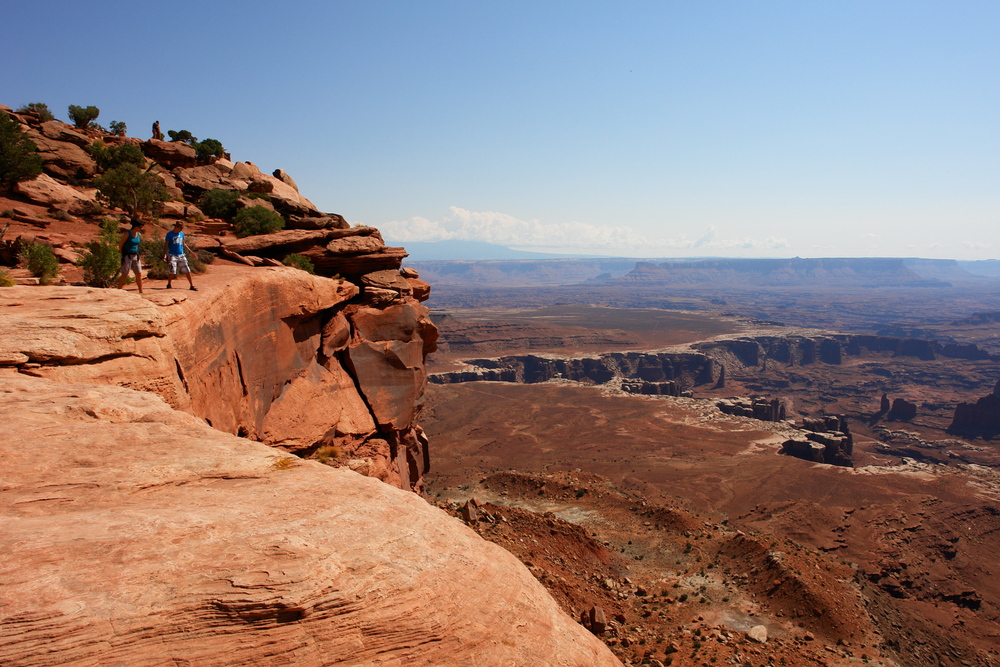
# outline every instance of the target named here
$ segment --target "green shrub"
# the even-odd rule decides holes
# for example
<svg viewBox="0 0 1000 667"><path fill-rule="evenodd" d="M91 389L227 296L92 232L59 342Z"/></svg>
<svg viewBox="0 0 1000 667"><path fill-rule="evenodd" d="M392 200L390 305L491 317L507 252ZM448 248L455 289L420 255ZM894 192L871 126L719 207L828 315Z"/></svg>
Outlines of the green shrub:
<svg viewBox="0 0 1000 667"><path fill-rule="evenodd" d="M211 157L223 158L224 154L224 146L217 140L209 138L193 144L196 151L196 155L199 160L206 160Z"/></svg>
<svg viewBox="0 0 1000 667"><path fill-rule="evenodd" d="M216 259L216 255L210 251L205 249L200 249L196 251L196 260L203 265L213 264Z"/></svg>
<svg viewBox="0 0 1000 667"><path fill-rule="evenodd" d="M40 103L34 102L22 106L16 111L19 113L36 112L39 116L41 121L44 122L55 120L54 116L45 103Z"/></svg>
<svg viewBox="0 0 1000 667"><path fill-rule="evenodd" d="M241 238L249 236L272 233L283 229L285 225L284 219L277 213L262 206L253 206L240 210L233 219L237 236Z"/></svg>
<svg viewBox="0 0 1000 667"><path fill-rule="evenodd" d="M156 175L148 170L142 170L139 165L132 163L124 163L106 170L104 174L94 179L94 183L98 190L99 198L110 206L120 208L128 212L130 216L158 214L162 207L163 202L169 198L165 185Z"/></svg>
<svg viewBox="0 0 1000 667"><path fill-rule="evenodd" d="M18 182L35 178L42 172L42 160L38 152L37 145L22 131L20 123L4 113L0 113L0 189L7 188Z"/></svg>
<svg viewBox="0 0 1000 667"><path fill-rule="evenodd" d="M121 264L121 256L118 246L121 237L117 220L105 217L101 224L100 231L98 238L86 244L86 250L78 264L83 269L85 284L95 287L108 287L112 286Z"/></svg>
<svg viewBox="0 0 1000 667"><path fill-rule="evenodd" d="M110 131L114 134L118 136L125 136L127 128L126 122L112 120L109 124Z"/></svg>
<svg viewBox="0 0 1000 667"><path fill-rule="evenodd" d="M312 262L305 256L297 253L293 253L285 257L282 261L284 265L303 270L310 274L315 274L315 268Z"/></svg>
<svg viewBox="0 0 1000 667"><path fill-rule="evenodd" d="M8 271L4 268L0 268L0 287L10 287L15 286L15 282Z"/></svg>
<svg viewBox="0 0 1000 667"><path fill-rule="evenodd" d="M96 140L86 148L88 152L102 171L126 164L134 164L140 167L146 167L146 158L139 147L131 144L126 144L108 147L103 141Z"/></svg>
<svg viewBox="0 0 1000 667"><path fill-rule="evenodd" d="M144 234L139 246L139 252L141 259L142 266L146 270L148 278L157 279L165 279L169 276L167 263L163 259L165 244L164 238L157 232Z"/></svg>
<svg viewBox="0 0 1000 667"><path fill-rule="evenodd" d="M215 189L205 191L198 200L198 207L208 216L214 218L219 218L230 222L236 214L236 202L240 198L240 194L238 190Z"/></svg>
<svg viewBox="0 0 1000 667"><path fill-rule="evenodd" d="M47 244L29 241L22 247L20 258L32 275L39 278L41 284L46 285L53 283L59 272L59 265L51 246Z"/></svg>
<svg viewBox="0 0 1000 667"><path fill-rule="evenodd" d="M77 128L82 129L86 129L92 122L96 120L100 113L99 109L94 106L81 107L76 105L69 105L68 109L69 117Z"/></svg>
<svg viewBox="0 0 1000 667"><path fill-rule="evenodd" d="M189 131L185 130L178 131L170 130L167 133L171 140L172 141L176 141L188 143L189 145L194 146L197 142L197 138L192 135Z"/></svg>
<svg viewBox="0 0 1000 667"><path fill-rule="evenodd" d="M243 194L246 198L251 199L262 199L267 201L271 201L271 197L269 193L255 192L250 192L248 191Z"/></svg>

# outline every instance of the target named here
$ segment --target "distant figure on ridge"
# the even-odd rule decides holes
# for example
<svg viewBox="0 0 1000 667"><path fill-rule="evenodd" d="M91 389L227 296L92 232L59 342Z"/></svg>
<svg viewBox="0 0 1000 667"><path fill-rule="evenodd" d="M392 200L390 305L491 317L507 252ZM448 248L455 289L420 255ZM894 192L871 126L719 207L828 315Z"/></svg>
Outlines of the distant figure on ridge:
<svg viewBox="0 0 1000 667"><path fill-rule="evenodd" d="M144 222L139 218L132 218L130 230L123 235L119 247L122 257L122 261L120 270L119 289L123 289L130 270L134 272L136 282L140 296L143 292L142 287L141 263L139 255L139 248L141 241L141 232Z"/></svg>
<svg viewBox="0 0 1000 667"><path fill-rule="evenodd" d="M152 138L158 140L163 140L163 136L161 129L159 121L158 120L153 123L152 130L153 135Z"/></svg>
<svg viewBox="0 0 1000 667"><path fill-rule="evenodd" d="M186 243L184 238L182 221L177 221L174 226L172 231L167 233L165 237L164 252L163 259L168 263L168 276L166 288L170 290L172 282L179 270L185 274L189 283L190 290L197 291L193 284L191 273L185 252Z"/></svg>

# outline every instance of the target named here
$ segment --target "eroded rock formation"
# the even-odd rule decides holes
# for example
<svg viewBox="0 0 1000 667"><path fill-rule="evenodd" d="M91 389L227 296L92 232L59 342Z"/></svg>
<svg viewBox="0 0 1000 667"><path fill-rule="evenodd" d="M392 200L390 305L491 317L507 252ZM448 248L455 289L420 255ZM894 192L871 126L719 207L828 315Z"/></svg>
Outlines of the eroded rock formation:
<svg viewBox="0 0 1000 667"><path fill-rule="evenodd" d="M157 393L175 408L191 412L219 430L248 437L306 456L327 445L341 463L403 488L419 491L431 457L416 420L426 379L423 360L434 347L436 332L422 304L402 296L381 309L366 304L356 285L283 267L251 270L219 266L202 280L202 290L195 294L154 292L145 300L132 293L76 287L5 289L0 297L0 364L22 373L61 381L114 384Z"/></svg>
<svg viewBox="0 0 1000 667"><path fill-rule="evenodd" d="M821 417L804 418L801 428L801 434L786 440L782 446L782 453L815 462L851 467L854 441L846 416L840 415L826 415Z"/></svg>
<svg viewBox="0 0 1000 667"><path fill-rule="evenodd" d="M960 403L956 408L953 420L948 429L948 433L969 437L995 438L1000 434L1000 381L998 381L992 392L981 398L975 403Z"/></svg>
<svg viewBox="0 0 1000 667"><path fill-rule="evenodd" d="M721 366L707 355L699 353L666 353L614 352L593 357L563 358L533 355L503 357L495 359L477 359L468 361L468 370L433 374L430 378L433 383L443 384L484 380L526 383L536 383L559 378L594 384L603 384L615 378L623 378L657 384L657 391L640 391L635 392L677 395L696 386L717 382Z"/></svg>

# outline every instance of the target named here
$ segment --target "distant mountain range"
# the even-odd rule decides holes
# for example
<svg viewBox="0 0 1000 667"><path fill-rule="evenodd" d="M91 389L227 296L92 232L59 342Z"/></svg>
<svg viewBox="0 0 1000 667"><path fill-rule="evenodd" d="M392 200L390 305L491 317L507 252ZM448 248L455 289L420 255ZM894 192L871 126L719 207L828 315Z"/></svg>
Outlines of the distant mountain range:
<svg viewBox="0 0 1000 667"><path fill-rule="evenodd" d="M515 250L496 244L468 241L444 241L440 242L406 242L407 264L419 269L422 277L433 284L463 286L488 285L496 286L567 285L586 283L608 283L682 285L737 285L780 286L815 285L869 287L890 286L921 287L944 287L954 283L990 282L1000 278L1000 260L964 261L915 258L824 258L748 259L744 258L648 259L560 255Z"/></svg>
<svg viewBox="0 0 1000 667"><path fill-rule="evenodd" d="M410 262L439 261L465 261L539 259L561 259L587 257L592 256L543 253L517 250L501 245L475 241L449 241L427 242L398 241L386 238L386 244L392 246L403 246L408 253Z"/></svg>

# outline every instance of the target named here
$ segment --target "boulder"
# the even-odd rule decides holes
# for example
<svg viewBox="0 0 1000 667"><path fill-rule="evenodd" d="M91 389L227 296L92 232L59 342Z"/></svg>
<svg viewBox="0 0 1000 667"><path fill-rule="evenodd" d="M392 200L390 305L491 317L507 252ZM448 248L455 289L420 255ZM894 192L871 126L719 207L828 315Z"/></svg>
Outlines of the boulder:
<svg viewBox="0 0 1000 667"><path fill-rule="evenodd" d="M415 278L406 277L405 279L410 288L413 298L419 301L425 301L429 298L431 290L431 285L425 281Z"/></svg>
<svg viewBox="0 0 1000 667"><path fill-rule="evenodd" d="M94 141L91 137L69 125L60 121L55 120L42 123L39 127L39 131L46 137L53 140L61 142L68 142L85 149Z"/></svg>
<svg viewBox="0 0 1000 667"><path fill-rule="evenodd" d="M245 196L240 196L235 203L235 207L237 210L259 206L271 211L275 211L273 204L267 199L257 197L253 198Z"/></svg>
<svg viewBox="0 0 1000 667"><path fill-rule="evenodd" d="M748 639L760 643L766 643L768 638L767 628L761 624L750 628L747 632Z"/></svg>
<svg viewBox="0 0 1000 667"><path fill-rule="evenodd" d="M172 170L178 168L192 167L196 165L197 161L195 149L185 142L173 141L164 141L156 139L151 139L141 144L142 151L146 156L168 169Z"/></svg>
<svg viewBox="0 0 1000 667"><path fill-rule="evenodd" d="M398 271L388 270L383 270L366 274L361 277L361 282L366 288L370 287L387 290L392 290L401 295L406 296L410 295L412 291L407 280L400 275Z"/></svg>
<svg viewBox="0 0 1000 667"><path fill-rule="evenodd" d="M204 215L198 207L193 204L189 204L183 201L168 201L163 203L161 213L163 217L186 219L190 217L195 217Z"/></svg>
<svg viewBox="0 0 1000 667"><path fill-rule="evenodd" d="M184 187L196 193L213 189L242 190L247 188L248 182L233 178L215 164L176 169L173 172L180 184Z"/></svg>
<svg viewBox="0 0 1000 667"><path fill-rule="evenodd" d="M257 176L247 187L249 191L269 194L272 202L281 213L288 216L296 215L301 216L308 216L317 212L317 210L311 201L302 196L295 188L281 180L269 175L262 174Z"/></svg>
<svg viewBox="0 0 1000 667"><path fill-rule="evenodd" d="M588 618L591 631L596 635L599 635L604 633L607 627L607 622L605 612L600 606L592 605L589 611Z"/></svg>
<svg viewBox="0 0 1000 667"><path fill-rule="evenodd" d="M401 298L399 293L393 290L369 287L364 290L362 297L366 305L380 306L384 306L399 302Z"/></svg>
<svg viewBox="0 0 1000 667"><path fill-rule="evenodd" d="M14 190L37 204L60 208L71 213L85 213L94 210L96 205L96 189L78 189L60 182L45 174L40 175L29 181L22 181L15 184Z"/></svg>
<svg viewBox="0 0 1000 667"><path fill-rule="evenodd" d="M385 246L380 235L377 233L371 235L361 236L352 236L332 239L326 246L327 252L332 255L348 255L369 254L382 250Z"/></svg>
<svg viewBox="0 0 1000 667"><path fill-rule="evenodd" d="M249 182L253 181L260 177L261 173L258 167L252 163L248 162L237 162L231 165L228 176L233 179L243 180Z"/></svg>
<svg viewBox="0 0 1000 667"><path fill-rule="evenodd" d="M65 178L88 178L94 175L97 170L96 164L87 151L74 143L52 139L33 129L29 129L26 134L36 145L43 162L43 167L46 172Z"/></svg>
<svg viewBox="0 0 1000 667"><path fill-rule="evenodd" d="M76 264L83 256L79 253L69 248L57 247L53 247L53 253L61 263Z"/></svg>
<svg viewBox="0 0 1000 667"><path fill-rule="evenodd" d="M517 559L419 497L349 470L296 459L263 444L221 433L191 415L172 410L158 396L121 387L60 384L33 377L5 377L0 393L0 414L7 436L1 440L0 538L7 549L0 563L0 662L6 665L125 665L147 667L181 661L206 666L274 664L275 660L304 667L338 664L388 664L450 667L473 664L560 665L621 665L605 646L561 610L545 589Z"/></svg>
<svg viewBox="0 0 1000 667"><path fill-rule="evenodd" d="M179 186L176 178L169 172L161 171L157 171L156 174L163 183L166 188L168 195L175 200L179 200L183 198L183 192Z"/></svg>
<svg viewBox="0 0 1000 667"><path fill-rule="evenodd" d="M273 176L291 187L298 193L299 189L297 185L290 175L282 169L277 169L273 171Z"/></svg>

